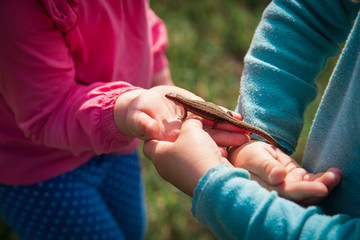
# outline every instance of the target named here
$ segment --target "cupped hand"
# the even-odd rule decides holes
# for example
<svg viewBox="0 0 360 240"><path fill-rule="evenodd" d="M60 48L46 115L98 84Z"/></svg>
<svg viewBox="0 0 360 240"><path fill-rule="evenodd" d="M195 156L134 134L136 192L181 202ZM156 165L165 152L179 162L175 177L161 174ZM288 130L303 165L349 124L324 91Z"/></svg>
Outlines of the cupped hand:
<svg viewBox="0 0 360 240"><path fill-rule="evenodd" d="M335 168L331 168L324 172L314 174L308 172L298 164L289 156L284 153L279 149L264 142L258 141L252 141L239 147L233 148L229 153L229 161L236 167L240 167L248 170L251 175L251 179L256 181L262 186L270 190L275 190L283 197L303 205L309 205L319 203L341 180L341 171Z"/></svg>

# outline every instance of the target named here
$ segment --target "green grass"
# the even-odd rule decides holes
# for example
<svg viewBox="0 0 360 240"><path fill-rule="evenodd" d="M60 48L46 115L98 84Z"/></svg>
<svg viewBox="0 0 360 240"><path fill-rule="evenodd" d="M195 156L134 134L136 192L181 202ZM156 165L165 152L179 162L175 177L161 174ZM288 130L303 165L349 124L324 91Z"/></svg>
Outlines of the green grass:
<svg viewBox="0 0 360 240"><path fill-rule="evenodd" d="M169 43L168 56L173 79L175 84L193 92L207 100L224 106L230 109L235 109L239 92L239 82L243 65L242 61L251 41L255 29L261 17L261 13L270 1L266 0L230 0L194 1L186 0L180 1L160 0L152 1L151 5L154 10L166 23L169 37ZM149 160L142 158L144 177L146 185L148 216L148 230L146 240L167 240L188 239L207 240L216 239L211 232L193 218L190 211L191 205L191 199L160 178ZM297 150L293 155L296 160L301 161L305 141L322 93L327 83L331 68L336 60L331 60L327 69L318 80L319 90L319 96L309 107L305 116L305 124ZM4 223L0 221L0 239L13 240L19 240Z"/></svg>

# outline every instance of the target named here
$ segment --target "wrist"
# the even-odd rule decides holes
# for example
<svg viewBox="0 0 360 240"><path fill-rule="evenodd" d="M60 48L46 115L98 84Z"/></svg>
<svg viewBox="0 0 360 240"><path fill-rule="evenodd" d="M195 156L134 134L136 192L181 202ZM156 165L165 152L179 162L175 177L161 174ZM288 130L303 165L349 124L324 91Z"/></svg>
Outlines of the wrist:
<svg viewBox="0 0 360 240"><path fill-rule="evenodd" d="M232 168L234 167L232 166L226 158L220 158L219 160L202 164L199 164L199 166L194 166L196 172L190 172L192 176L193 177L192 182L190 185L190 189L187 194L190 196L192 196L194 190L195 190L199 183L202 178L212 169L218 168L220 166L226 166Z"/></svg>
<svg viewBox="0 0 360 240"><path fill-rule="evenodd" d="M147 90L143 89L134 89L136 90L129 91L122 94L116 99L114 107L114 121L117 128L122 132L126 134L127 134L127 126L126 121L128 109L130 104L140 95Z"/></svg>
<svg viewBox="0 0 360 240"><path fill-rule="evenodd" d="M163 85L174 86L174 84L172 81L170 71L168 67L167 67L162 70L154 74L152 78L152 87Z"/></svg>

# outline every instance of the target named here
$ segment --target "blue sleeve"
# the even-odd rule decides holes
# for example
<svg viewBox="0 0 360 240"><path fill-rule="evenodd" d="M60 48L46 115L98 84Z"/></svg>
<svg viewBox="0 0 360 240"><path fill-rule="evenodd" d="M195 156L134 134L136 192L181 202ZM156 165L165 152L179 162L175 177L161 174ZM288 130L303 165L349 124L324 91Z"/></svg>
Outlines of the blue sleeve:
<svg viewBox="0 0 360 240"><path fill-rule="evenodd" d="M269 192L265 189L261 187L254 181L248 180L249 176L248 172L242 169L227 167L229 166L221 165L210 170L201 180L194 192L193 204L192 211L194 216L201 222L208 227L222 240L233 239L332 239L360 239L360 219L355 219L345 215L337 215L332 217L324 215L320 209L316 207L304 208L292 202L278 196L276 192Z"/></svg>
<svg viewBox="0 0 360 240"><path fill-rule="evenodd" d="M245 121L253 124L265 130L275 137L281 144L291 152L295 149L303 124L303 115L308 104L316 97L317 91L315 80L323 69L328 58L339 53L339 44L345 41L352 27L352 23L358 12L359 5L352 4L350 0L330 0L326 1L314 0L275 0L269 4L255 33L251 46L245 58L245 64L241 84L241 93L239 98L238 111L245 117Z"/></svg>

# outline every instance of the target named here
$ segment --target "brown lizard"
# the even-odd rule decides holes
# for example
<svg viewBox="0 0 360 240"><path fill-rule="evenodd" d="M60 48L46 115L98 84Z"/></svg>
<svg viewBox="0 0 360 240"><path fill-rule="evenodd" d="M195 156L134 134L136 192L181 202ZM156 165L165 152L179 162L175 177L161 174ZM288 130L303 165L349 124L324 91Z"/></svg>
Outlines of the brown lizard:
<svg viewBox="0 0 360 240"><path fill-rule="evenodd" d="M172 101L176 104L182 106L184 109L184 115L182 116L182 120L186 119L188 111L205 119L209 120L213 122L212 128L216 127L218 123L227 123L239 128L243 130L247 134L252 133L257 135L269 142L271 144L282 149L282 147L273 137L263 130L250 124L243 121L237 119L233 117L232 113L228 110L227 112L214 103L197 100L192 100L184 97L179 94L170 92L164 96Z"/></svg>

